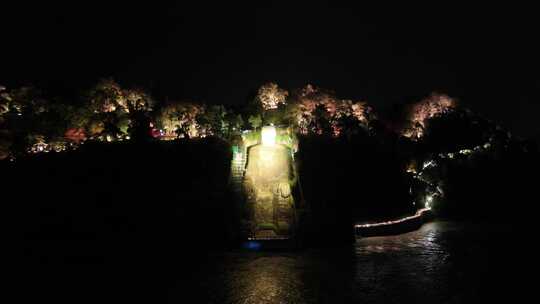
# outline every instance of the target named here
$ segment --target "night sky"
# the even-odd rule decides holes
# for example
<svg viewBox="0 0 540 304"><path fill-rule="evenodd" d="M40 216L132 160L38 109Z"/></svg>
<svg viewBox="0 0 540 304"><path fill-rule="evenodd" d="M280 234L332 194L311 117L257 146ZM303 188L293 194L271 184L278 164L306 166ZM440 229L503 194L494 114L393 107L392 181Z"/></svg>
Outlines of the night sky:
<svg viewBox="0 0 540 304"><path fill-rule="evenodd" d="M540 139L540 128L536 122L540 109L539 47L537 43L540 24L533 8L446 6L423 9L388 6L377 11L363 7L333 6L329 3L270 5L268 1L264 7L248 7L230 2L218 6L210 2L196 1L197 5L152 2L138 5L135 1L116 4L78 1L68 5L58 0L58 4L22 4L17 7L1 9L0 84L10 87L33 83L54 96L73 98L96 83L99 78L111 76L125 86L144 86L159 98L203 100L210 103L243 104L264 81L275 81L285 88L297 88L309 83L335 90L340 97L366 100L378 108L387 108L395 104L414 101L434 91L444 92L460 99L461 103L498 122L520 136Z"/></svg>

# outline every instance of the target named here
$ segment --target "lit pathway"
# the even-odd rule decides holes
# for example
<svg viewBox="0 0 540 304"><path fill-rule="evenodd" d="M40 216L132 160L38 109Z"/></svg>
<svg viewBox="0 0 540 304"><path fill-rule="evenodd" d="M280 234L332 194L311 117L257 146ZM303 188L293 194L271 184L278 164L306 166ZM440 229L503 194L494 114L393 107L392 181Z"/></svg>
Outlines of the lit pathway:
<svg viewBox="0 0 540 304"><path fill-rule="evenodd" d="M366 228L373 227L386 226L405 222L406 221L414 219L421 217L424 213L432 209L430 208L423 208L416 211L415 215L409 216L395 220L375 223L359 224L355 225L355 228Z"/></svg>

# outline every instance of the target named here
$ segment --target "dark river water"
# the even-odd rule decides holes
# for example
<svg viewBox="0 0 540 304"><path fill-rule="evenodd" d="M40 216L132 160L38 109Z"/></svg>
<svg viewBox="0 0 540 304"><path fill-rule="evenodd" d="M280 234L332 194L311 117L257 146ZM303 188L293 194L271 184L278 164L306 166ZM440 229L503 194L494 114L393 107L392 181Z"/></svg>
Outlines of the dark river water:
<svg viewBox="0 0 540 304"><path fill-rule="evenodd" d="M293 253L237 253L217 254L210 257L208 263L187 280L181 278L169 289L169 302L174 303L185 303L190 298L202 303L420 303L456 303L498 300L518 301L526 296L534 279L528 275L537 273L530 267L537 266L522 252L528 249L526 244L519 242L512 228L490 224L460 224L449 222L435 222L424 225L420 230L398 236L376 237L360 239L352 248L329 250L309 250Z"/></svg>
<svg viewBox="0 0 540 304"><path fill-rule="evenodd" d="M311 249L289 252L264 252L232 251L207 254L192 254L190 258L172 253L162 259L163 251L130 254L131 261L123 257L116 261L97 262L84 265L78 261L51 263L38 268L32 264L19 272L24 282L23 289L18 295L26 303L38 301L76 303L462 303L510 302L515 303L536 302L538 269L536 235L504 224L470 224L438 221L426 224L419 230L402 235L359 239L354 245L338 249ZM180 244L183 251L192 252L189 244Z"/></svg>

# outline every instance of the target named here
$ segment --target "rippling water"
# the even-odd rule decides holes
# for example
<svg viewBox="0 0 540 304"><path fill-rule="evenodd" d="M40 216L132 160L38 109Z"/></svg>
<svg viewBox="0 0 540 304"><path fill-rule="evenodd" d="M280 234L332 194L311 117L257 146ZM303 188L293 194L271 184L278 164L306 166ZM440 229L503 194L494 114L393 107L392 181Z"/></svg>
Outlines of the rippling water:
<svg viewBox="0 0 540 304"><path fill-rule="evenodd" d="M536 264L523 244L508 227L483 224L459 224L447 222L426 223L419 231L396 236L365 238L357 241L353 247L336 250L309 250L287 253L237 252L215 254L208 257L208 261L191 276L181 272L169 292L169 302L176 303L310 303L458 303L508 299L514 301L524 297L534 279L529 279L528 275L536 273Z"/></svg>

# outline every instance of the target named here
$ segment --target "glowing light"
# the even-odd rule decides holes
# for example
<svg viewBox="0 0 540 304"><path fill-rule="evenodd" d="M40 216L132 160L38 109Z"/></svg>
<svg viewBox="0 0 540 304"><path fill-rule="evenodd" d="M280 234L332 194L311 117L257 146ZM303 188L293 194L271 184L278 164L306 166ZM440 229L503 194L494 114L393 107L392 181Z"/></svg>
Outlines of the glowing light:
<svg viewBox="0 0 540 304"><path fill-rule="evenodd" d="M271 240L289 240L290 238L291 237L283 236L274 236L270 237L248 237L248 240L250 241L254 241Z"/></svg>
<svg viewBox="0 0 540 304"><path fill-rule="evenodd" d="M427 208L431 208L431 205L433 201L433 196L431 195L427 195L426 198L425 203L425 207Z"/></svg>
<svg viewBox="0 0 540 304"><path fill-rule="evenodd" d="M365 228L383 226L391 225L400 223L413 219L421 217L424 213L432 209L428 208L422 208L424 209L419 209L414 215L402 218L397 220L374 223L364 224L359 224L355 225L355 228Z"/></svg>
<svg viewBox="0 0 540 304"><path fill-rule="evenodd" d="M266 126L262 128L262 144L266 146L271 146L275 145L276 131L275 127L273 126Z"/></svg>
<svg viewBox="0 0 540 304"><path fill-rule="evenodd" d="M243 156L244 155L240 152L236 152L238 153L235 153L235 160L237 161L241 161Z"/></svg>
<svg viewBox="0 0 540 304"><path fill-rule="evenodd" d="M458 152L461 154L467 155L472 153L473 151L470 149L463 149Z"/></svg>
<svg viewBox="0 0 540 304"><path fill-rule="evenodd" d="M257 250L261 249L262 246L260 242L254 241L248 241L243 244L243 247L246 249L253 250Z"/></svg>
<svg viewBox="0 0 540 304"><path fill-rule="evenodd" d="M412 162L407 165L407 167L406 172L409 173L416 174L417 172L416 167L415 169L415 164L416 163Z"/></svg>
<svg viewBox="0 0 540 304"><path fill-rule="evenodd" d="M436 165L434 164L436 163L432 160L424 162L423 167L422 169L426 169L428 167Z"/></svg>

